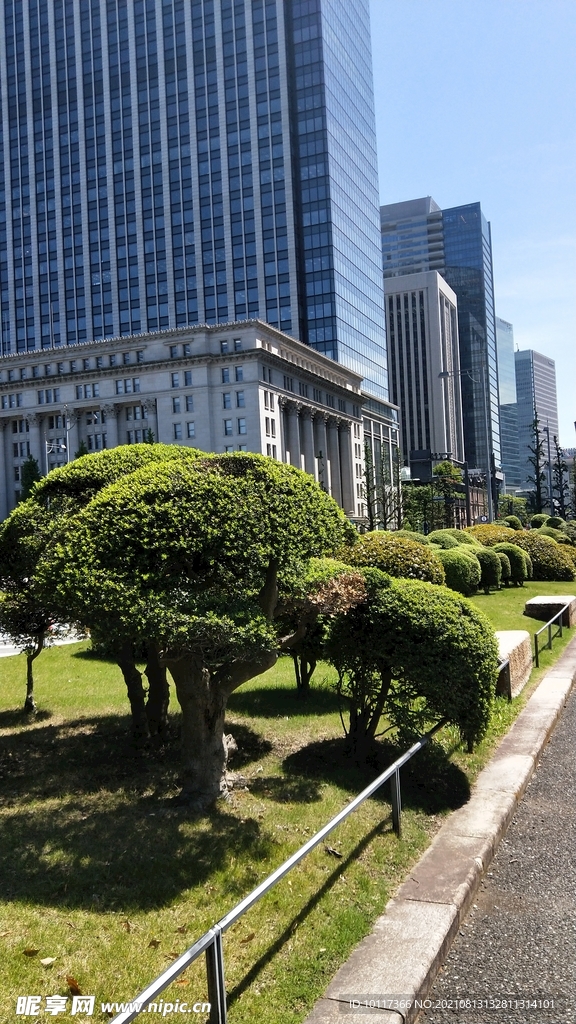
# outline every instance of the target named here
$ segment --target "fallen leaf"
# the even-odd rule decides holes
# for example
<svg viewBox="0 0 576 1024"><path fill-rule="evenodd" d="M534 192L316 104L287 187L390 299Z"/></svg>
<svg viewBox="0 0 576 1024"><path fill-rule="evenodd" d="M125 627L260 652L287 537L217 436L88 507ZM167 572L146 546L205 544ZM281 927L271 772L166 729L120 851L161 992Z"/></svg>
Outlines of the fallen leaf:
<svg viewBox="0 0 576 1024"><path fill-rule="evenodd" d="M324 850L330 855L334 856L338 858L342 858L343 854L342 853L327 845L325 845Z"/></svg>
<svg viewBox="0 0 576 1024"><path fill-rule="evenodd" d="M67 920L66 925L69 927L73 929L77 929L77 926L72 922Z"/></svg>
<svg viewBox="0 0 576 1024"><path fill-rule="evenodd" d="M174 984L180 986L185 986L189 985L189 980L185 978L175 980Z"/></svg>
<svg viewBox="0 0 576 1024"><path fill-rule="evenodd" d="M176 932L182 934L186 933L187 929L187 927L186 925L182 925L176 929Z"/></svg>
<svg viewBox="0 0 576 1024"><path fill-rule="evenodd" d="M158 948L160 944L160 940L156 939L152 938L154 939L151 939L148 945L148 948L154 948L154 949Z"/></svg>
<svg viewBox="0 0 576 1024"><path fill-rule="evenodd" d="M40 962L44 967L48 967L50 966L55 962L56 958L54 957L47 957L42 959L41 958Z"/></svg>
<svg viewBox="0 0 576 1024"><path fill-rule="evenodd" d="M166 954L165 953L164 959L171 960L175 960L176 958L177 960L180 955L180 953L170 952L172 953Z"/></svg>
<svg viewBox="0 0 576 1024"><path fill-rule="evenodd" d="M9 932L11 931L2 931L4 932L0 932L0 938L2 938L7 936L12 933Z"/></svg>
<svg viewBox="0 0 576 1024"><path fill-rule="evenodd" d="M240 940L241 944L243 944L247 943L251 941L255 938L255 933L253 932L251 933L250 933L244 938Z"/></svg>
<svg viewBox="0 0 576 1024"><path fill-rule="evenodd" d="M71 995L82 995L82 993L78 983L74 977L66 975L66 979Z"/></svg>
<svg viewBox="0 0 576 1024"><path fill-rule="evenodd" d="M130 933L132 929L131 923L127 920L121 922L122 927L126 932Z"/></svg>
<svg viewBox="0 0 576 1024"><path fill-rule="evenodd" d="M23 951L23 954L29 957L31 957L36 956L39 951L39 949L35 948L28 948Z"/></svg>

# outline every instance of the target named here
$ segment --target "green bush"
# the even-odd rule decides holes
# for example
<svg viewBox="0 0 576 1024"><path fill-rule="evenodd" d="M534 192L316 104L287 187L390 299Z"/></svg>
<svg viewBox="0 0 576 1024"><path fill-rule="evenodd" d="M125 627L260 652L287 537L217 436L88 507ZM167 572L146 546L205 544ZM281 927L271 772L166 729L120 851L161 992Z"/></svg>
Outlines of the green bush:
<svg viewBox="0 0 576 1024"><path fill-rule="evenodd" d="M444 537L451 537L460 545L465 545L476 548L481 546L480 542L468 532L464 530L455 528L448 528L440 530L434 532L440 534ZM432 534L430 534L430 538L432 538Z"/></svg>
<svg viewBox="0 0 576 1024"><path fill-rule="evenodd" d="M536 531L542 536L546 536L556 541L557 543L570 545L571 543L570 538L560 529L553 528L549 525L550 521L542 526Z"/></svg>
<svg viewBox="0 0 576 1024"><path fill-rule="evenodd" d="M354 546L343 551L340 557L350 565L373 567L391 576L422 580L434 584L444 584L445 577L441 562L431 547L389 531L374 531L360 536Z"/></svg>
<svg viewBox="0 0 576 1024"><path fill-rule="evenodd" d="M480 586L488 595L491 589L499 589L501 584L502 570L501 563L498 555L494 549L486 547L475 550L474 554L480 563L481 573Z"/></svg>
<svg viewBox="0 0 576 1024"><path fill-rule="evenodd" d="M428 536L429 542L436 545L445 550L451 549L458 546L458 540L452 536L448 530L434 530Z"/></svg>
<svg viewBox="0 0 576 1024"><path fill-rule="evenodd" d="M551 538L541 535L537 529L522 533L517 539L517 544L530 555L533 568L533 579L540 581L564 581L571 582L576 579L576 572L569 548L558 544Z"/></svg>
<svg viewBox="0 0 576 1024"><path fill-rule="evenodd" d="M516 532L503 524L479 524L474 526L466 528L466 533L471 535L483 545L491 547L501 542L510 542L515 543Z"/></svg>
<svg viewBox="0 0 576 1024"><path fill-rule="evenodd" d="M365 572L368 599L329 623L326 645L326 655L339 672L338 692L350 709L348 733L352 748L358 754L375 737L382 714L395 724L402 739L421 731L430 720L444 717L457 725L469 744L482 737L489 722L498 658L493 628L483 614L470 603L445 589L420 582L401 579L388 580L372 569Z"/></svg>
<svg viewBox="0 0 576 1024"><path fill-rule="evenodd" d="M549 517L545 525L550 528L563 531L566 525L566 521L557 515L556 517Z"/></svg>
<svg viewBox="0 0 576 1024"><path fill-rule="evenodd" d="M509 560L511 572L510 577L511 582L518 586L522 586L525 580L529 578L528 566L526 560L526 553L519 545L508 543L501 543L496 545L493 550L498 553L503 553Z"/></svg>
<svg viewBox="0 0 576 1024"><path fill-rule="evenodd" d="M506 587L511 579L511 565L508 556L503 552L496 549L491 549L496 551L501 563L501 581Z"/></svg>
<svg viewBox="0 0 576 1024"><path fill-rule="evenodd" d="M544 513L538 513L531 517L530 522L530 527L533 529L537 529L543 525L549 520L550 516Z"/></svg>
<svg viewBox="0 0 576 1024"><path fill-rule="evenodd" d="M405 529L395 531L395 536L405 538L422 544L429 545L429 540L427 536L419 532Z"/></svg>
<svg viewBox="0 0 576 1024"><path fill-rule="evenodd" d="M523 526L521 521L516 515L510 515L503 518L505 519L502 521L510 528L516 531L518 530L522 530Z"/></svg>
<svg viewBox="0 0 576 1024"><path fill-rule="evenodd" d="M481 568L477 557L464 546L457 546L453 549L440 549L438 555L443 565L446 578L446 586L453 590L466 596L474 594L481 580Z"/></svg>

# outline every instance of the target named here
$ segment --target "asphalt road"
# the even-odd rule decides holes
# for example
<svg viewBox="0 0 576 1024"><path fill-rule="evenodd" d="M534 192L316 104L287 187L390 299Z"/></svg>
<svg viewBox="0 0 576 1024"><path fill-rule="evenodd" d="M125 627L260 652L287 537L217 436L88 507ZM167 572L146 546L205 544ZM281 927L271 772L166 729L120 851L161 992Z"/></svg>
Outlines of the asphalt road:
<svg viewBox="0 0 576 1024"><path fill-rule="evenodd" d="M459 933L429 998L432 1006L421 1013L417 1024L570 1024L576 1021L576 692L573 692L485 879L471 911Z"/></svg>

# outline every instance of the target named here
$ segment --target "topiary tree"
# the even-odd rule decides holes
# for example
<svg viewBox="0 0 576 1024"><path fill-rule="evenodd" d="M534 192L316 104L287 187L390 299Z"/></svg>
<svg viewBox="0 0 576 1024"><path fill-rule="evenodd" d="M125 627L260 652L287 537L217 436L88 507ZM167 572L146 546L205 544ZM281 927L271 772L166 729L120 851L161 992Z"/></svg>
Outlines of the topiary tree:
<svg viewBox="0 0 576 1024"><path fill-rule="evenodd" d="M465 596L470 596L475 593L481 580L481 569L479 561L474 552L463 546L458 545L454 548L448 549L439 549L438 554L444 568L446 579L446 586L455 591Z"/></svg>
<svg viewBox="0 0 576 1024"><path fill-rule="evenodd" d="M477 548L482 546L480 542L470 533L458 528L450 528L440 531L442 535L451 537L460 545L466 545L470 547Z"/></svg>
<svg viewBox="0 0 576 1024"><path fill-rule="evenodd" d="M548 514L544 513L537 513L530 518L530 528L537 529L544 525L551 518Z"/></svg>
<svg viewBox="0 0 576 1024"><path fill-rule="evenodd" d="M271 667L280 654L301 638L300 626L286 637L280 631L282 604L300 588L310 558L331 554L355 536L342 511L308 474L261 456L238 453L224 456L206 456L187 463L180 459L147 466L101 491L74 519L70 531L42 563L43 583L73 615L99 637L113 637L117 646L154 641L174 680L182 713L183 799L202 810L226 790L227 743L224 736L224 718L229 694L249 679Z"/></svg>
<svg viewBox="0 0 576 1024"><path fill-rule="evenodd" d="M510 528L516 531L518 530L522 530L523 526L521 520L517 516L513 515L509 515L504 518L503 522Z"/></svg>
<svg viewBox="0 0 576 1024"><path fill-rule="evenodd" d="M417 579L440 585L444 583L444 573L442 565L434 551L430 547L394 533L385 531L362 534L352 547L341 553L342 560L352 566L371 566L394 577Z"/></svg>
<svg viewBox="0 0 576 1024"><path fill-rule="evenodd" d="M53 471L34 486L31 498L20 504L0 526L0 585L6 596L2 612L6 632L27 654L27 708L34 706L32 663L42 650L47 637L55 628L57 616L52 593L38 587L36 577L37 561L50 549L64 528L70 528L70 521L102 487L148 463L176 459L192 460L198 456L194 449L169 445L133 445L88 455ZM149 686L147 703L141 675L136 666L134 650L128 643L120 650L108 650L116 659L123 673L131 706L134 737L138 743L145 742L151 733L161 733L166 721L168 694L165 669L160 667L153 644L149 647L146 670ZM69 621L69 608L60 610L64 621Z"/></svg>
<svg viewBox="0 0 576 1024"><path fill-rule="evenodd" d="M26 500L30 495L37 482L41 480L41 475L38 463L35 457L30 454L23 463L21 473L21 482L20 501Z"/></svg>
<svg viewBox="0 0 576 1024"><path fill-rule="evenodd" d="M548 528L550 528L561 531L565 530L566 524L566 520L558 516L552 516L548 518L545 524Z"/></svg>
<svg viewBox="0 0 576 1024"><path fill-rule="evenodd" d="M450 531L447 529L445 530L436 530L431 532L428 536L429 542L445 550L451 549L458 546L458 540L451 535Z"/></svg>
<svg viewBox="0 0 576 1024"><path fill-rule="evenodd" d="M491 589L499 589L501 584L502 572L501 562L495 549L486 547L482 548L481 547L474 551L475 556L480 564L481 571L480 586L488 596Z"/></svg>
<svg viewBox="0 0 576 1024"><path fill-rule="evenodd" d="M480 524L466 528L465 532L485 546L491 546L503 542L516 543L516 532L507 527L502 524Z"/></svg>
<svg viewBox="0 0 576 1024"><path fill-rule="evenodd" d="M414 530L406 528L395 531L394 535L397 537L402 537L425 545L429 544L429 540L427 536Z"/></svg>
<svg viewBox="0 0 576 1024"><path fill-rule="evenodd" d="M510 567L510 581L517 586L523 586L525 580L529 578L528 566L526 559L526 553L522 548L517 545L508 543L501 543L494 546L492 550L499 554L503 554L507 557Z"/></svg>
<svg viewBox="0 0 576 1024"><path fill-rule="evenodd" d="M504 552L498 551L495 547L493 550L497 552L501 565L501 581L507 588L511 579L511 564L509 558Z"/></svg>
<svg viewBox="0 0 576 1024"><path fill-rule="evenodd" d="M540 581L564 581L571 582L576 579L573 561L567 547L559 545L551 538L541 535L537 530L531 530L516 536L516 543L529 554L533 568L533 579Z"/></svg>
<svg viewBox="0 0 576 1024"><path fill-rule="evenodd" d="M419 732L433 718L445 718L456 725L469 746L480 739L488 725L498 661L497 645L491 624L473 605L445 589L422 582L388 578L376 570L368 568L365 572L367 599L330 622L325 647L327 657L338 671L337 693L348 707L348 723L345 727L350 749L360 763L371 755L383 715L396 727L402 740Z"/></svg>

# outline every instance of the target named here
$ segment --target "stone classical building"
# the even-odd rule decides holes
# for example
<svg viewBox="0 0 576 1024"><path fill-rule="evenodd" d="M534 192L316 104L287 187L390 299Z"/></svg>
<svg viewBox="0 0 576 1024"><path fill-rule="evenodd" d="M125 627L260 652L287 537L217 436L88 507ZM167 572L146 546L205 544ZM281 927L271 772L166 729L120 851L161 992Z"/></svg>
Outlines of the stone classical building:
<svg viewBox="0 0 576 1024"><path fill-rule="evenodd" d="M0 411L3 439L0 455L0 515L3 519L19 500L22 464L31 453L43 473L72 459L82 444L89 452L147 440L188 445L213 452L256 451L310 472L351 517L362 517L364 454L363 407L368 408L367 435L381 439L392 461L398 442L396 411L361 394L362 377L260 320L219 325L190 327L88 342L64 348L13 354L0 359Z"/></svg>

